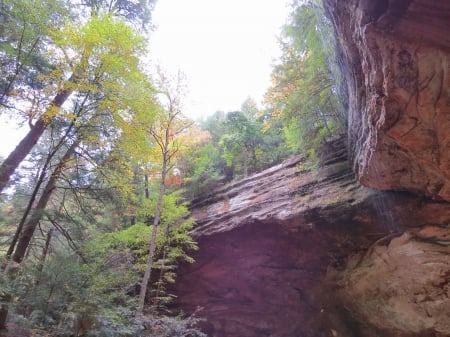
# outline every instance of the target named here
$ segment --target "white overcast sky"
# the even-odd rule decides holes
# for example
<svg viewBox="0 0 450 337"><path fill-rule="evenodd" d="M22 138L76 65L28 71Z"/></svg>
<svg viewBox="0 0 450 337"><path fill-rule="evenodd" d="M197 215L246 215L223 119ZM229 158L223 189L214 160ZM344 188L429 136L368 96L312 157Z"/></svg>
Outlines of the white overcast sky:
<svg viewBox="0 0 450 337"><path fill-rule="evenodd" d="M187 76L188 93L185 102L185 112L190 116L196 118L221 110L226 112L238 109L247 97L251 97L260 103L266 90L270 84L270 75L273 62L279 55L277 37L288 15L288 0L158 0L153 15L153 21L156 27L150 38L150 57L154 64L158 64L170 73L176 73L179 69Z"/></svg>
<svg viewBox="0 0 450 337"><path fill-rule="evenodd" d="M288 4L291 0L158 0L153 13L153 21L155 29L150 38L150 58L153 64L158 64L173 75L180 70L187 76L187 96L184 101L184 110L187 115L196 119L219 110L227 112L238 109L247 97L252 97L260 104L266 90L270 84L270 75L273 62L279 55L277 37L288 15ZM24 130L17 130L16 121L9 121L5 116L0 116L0 155L7 156L18 143L24 134Z"/></svg>

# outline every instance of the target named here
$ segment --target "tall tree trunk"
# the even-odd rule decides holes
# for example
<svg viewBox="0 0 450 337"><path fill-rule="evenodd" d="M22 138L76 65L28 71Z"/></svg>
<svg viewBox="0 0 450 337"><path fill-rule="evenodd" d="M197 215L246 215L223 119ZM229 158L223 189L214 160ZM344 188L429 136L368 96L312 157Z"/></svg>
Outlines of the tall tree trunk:
<svg viewBox="0 0 450 337"><path fill-rule="evenodd" d="M144 176L144 181L145 195L145 199L150 199L149 181L149 177L147 173L145 173ZM145 222L149 227L152 223L152 218L151 216L147 216ZM154 222L154 219L153 220Z"/></svg>
<svg viewBox="0 0 450 337"><path fill-rule="evenodd" d="M28 246L33 236L35 230L42 216L42 214L45 209L61 173L65 165L75 150L79 143L77 140L69 148L66 152L56 168L55 169L45 187L36 207L32 213L30 219L24 226L19 238L13 257L13 261L20 263L23 259Z"/></svg>
<svg viewBox="0 0 450 337"><path fill-rule="evenodd" d="M148 284L151 277L151 271L153 267L154 254L156 249L156 241L157 231L160 220L163 202L163 198L165 191L165 185L164 183L166 175L166 171L167 163L163 164L163 170L161 176L162 181L161 182L160 187L153 226L150 245L148 258L147 261L147 268L144 275L140 291L138 311L138 315L142 314L145 303L145 299L147 291Z"/></svg>
<svg viewBox="0 0 450 337"><path fill-rule="evenodd" d="M20 142L17 146L4 161L0 167L0 194L8 183L13 173L24 159L30 152L33 147L42 135L52 120L52 117L48 117L48 113L44 113L31 128L25 137ZM60 108L72 93L74 89L66 89L57 94L50 105L47 109L47 112L51 112L55 108ZM73 75L69 80L71 83L74 79Z"/></svg>
<svg viewBox="0 0 450 337"><path fill-rule="evenodd" d="M24 225L31 211L32 206L34 203L41 186L47 174L51 161L54 157L60 148L67 142L67 138L74 126L75 120L72 120L71 125L57 144L48 155L40 173L35 186L32 194L22 217L18 225L15 233L6 255L9 258L12 254L15 248L18 239ZM83 105L86 100L83 102Z"/></svg>
<svg viewBox="0 0 450 337"><path fill-rule="evenodd" d="M147 266L141 285L139 299L139 303L137 311L136 316L141 316L143 312L147 290L148 284L151 277L151 271L153 267L154 254L156 249L156 241L157 231L160 220L162 209L163 203L163 199L165 192L165 181L167 173L167 169L169 160L169 155L168 151L169 147L169 128L167 128L166 133L164 145L162 150L163 156L163 160L161 174L161 179L160 186L153 224L149 253L147 261Z"/></svg>
<svg viewBox="0 0 450 337"><path fill-rule="evenodd" d="M180 87L176 87L177 91L173 97L167 88L163 88L162 92L166 97L168 101L167 115L161 121L160 129L155 129L149 131L153 138L161 153L162 163L160 187L156 207L147 262L147 267L141 284L138 307L136 313L136 317L142 316L145 304L145 300L153 266L154 256L156 248L156 239L158 227L160 221L163 203L163 198L165 193L167 172L172 158L178 151L178 146L171 147L171 141L176 134L181 132L185 129L186 125L181 125L177 131L175 128L180 112L179 102L177 94L181 94ZM160 78L164 81L164 76ZM177 85L181 83L179 81Z"/></svg>
<svg viewBox="0 0 450 337"><path fill-rule="evenodd" d="M1 334L1 330L2 330L6 329L6 325L8 313L8 305L7 303L11 301L11 295L8 293L4 291L0 291L0 336Z"/></svg>
<svg viewBox="0 0 450 337"><path fill-rule="evenodd" d="M40 187L44 181L46 175L47 167L45 164L38 178L38 179L26 208L16 229L16 231L11 242L6 255L8 259L12 254L14 250L18 240L20 234L22 230L26 220L31 211L33 205L36 199Z"/></svg>

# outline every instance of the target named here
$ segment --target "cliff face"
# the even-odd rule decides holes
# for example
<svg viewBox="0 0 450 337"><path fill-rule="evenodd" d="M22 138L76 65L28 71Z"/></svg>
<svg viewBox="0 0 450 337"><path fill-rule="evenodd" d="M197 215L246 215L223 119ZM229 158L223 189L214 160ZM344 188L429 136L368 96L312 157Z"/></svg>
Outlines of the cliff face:
<svg viewBox="0 0 450 337"><path fill-rule="evenodd" d="M199 220L195 233L201 249L193 254L197 263L181 265L179 278L173 290L178 297L173 307L175 311L194 312L197 306L204 307L200 314L208 320L202 324L205 331L214 337L299 336L443 336L450 331L449 311L450 231L446 225L450 215L450 204L430 201L405 193L378 192L359 185L350 170L342 143L337 142L330 149L324 165L316 175L302 169L302 158L296 158L256 175L217 190L192 204L194 216Z"/></svg>
<svg viewBox="0 0 450 337"><path fill-rule="evenodd" d="M346 63L345 71L349 86L350 155L354 164L354 169L361 183L374 188L388 190L394 189L411 191L437 199L450 200L450 10L450 1L408 0L345 0L323 0L335 24Z"/></svg>
<svg viewBox="0 0 450 337"><path fill-rule="evenodd" d="M203 324L204 331L215 337L290 337L294 336L319 337L331 336L362 337L442 337L450 335L450 24L450 1L406 0L323 0L335 25L345 61L344 70L349 86L349 162L346 150L348 142L336 141L327 148L320 171L314 174L302 168L302 158L297 158L233 184L224 186L192 204L192 212L199 221L194 233L200 248L194 255L196 264L180 266L178 281L172 290L178 297L172 309L192 313L198 305L204 309L199 313L207 319Z"/></svg>

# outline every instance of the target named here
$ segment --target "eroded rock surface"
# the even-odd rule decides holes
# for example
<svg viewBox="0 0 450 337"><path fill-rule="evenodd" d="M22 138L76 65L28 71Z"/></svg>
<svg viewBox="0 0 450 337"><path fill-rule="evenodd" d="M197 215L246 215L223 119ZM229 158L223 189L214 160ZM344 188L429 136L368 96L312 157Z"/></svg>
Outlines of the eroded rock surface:
<svg viewBox="0 0 450 337"><path fill-rule="evenodd" d="M323 0L334 21L346 61L345 72L348 80L350 109L349 114L350 153L354 164L354 169L361 183L370 187L387 190L395 189L412 191L432 198L450 201L450 7L450 1L408 0L345 0Z"/></svg>
<svg viewBox="0 0 450 337"><path fill-rule="evenodd" d="M450 203L429 201L410 194L379 192L360 186L349 171L344 148L337 142L317 175L303 169L301 159L297 158L256 175L214 191L211 195L193 204L193 214L199 219L195 235L201 249L193 254L197 263L181 265L179 278L173 291L178 297L172 309L192 313L198 306L203 307L201 314L208 320L203 323L203 330L213 337L241 337L344 336L348 337L441 336L448 328L448 313L450 309L446 268L450 269L449 229ZM408 313L415 313L413 323Z"/></svg>
<svg viewBox="0 0 450 337"><path fill-rule="evenodd" d="M382 245L377 244L372 247L363 259L358 262L353 269L350 265L344 283L344 297L353 309L353 313L361 320L374 327L382 327L388 331L399 333L404 332L420 336L448 336L450 332L450 229L437 226L425 226L419 229L410 230Z"/></svg>
<svg viewBox="0 0 450 337"><path fill-rule="evenodd" d="M224 231L228 231L245 223L270 221L272 223L286 223L299 217L306 219L317 216L318 211L323 212L322 217L334 217L340 214L332 214L338 204L343 210L346 206L351 207L355 200L364 198L372 192L360 186L356 181L348 165L345 145L341 140L330 145L323 167L316 173L304 168L304 158L296 157L276 166L230 185L214 190L212 194L192 202L192 215L199 221L194 232L197 236L215 234ZM324 211L329 210L329 214Z"/></svg>

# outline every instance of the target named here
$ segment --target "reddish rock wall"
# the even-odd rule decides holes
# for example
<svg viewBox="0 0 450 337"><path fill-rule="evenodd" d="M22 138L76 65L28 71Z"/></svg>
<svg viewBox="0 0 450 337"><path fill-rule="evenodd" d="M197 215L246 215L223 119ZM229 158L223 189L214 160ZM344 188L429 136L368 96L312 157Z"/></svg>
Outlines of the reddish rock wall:
<svg viewBox="0 0 450 337"><path fill-rule="evenodd" d="M346 61L345 71L349 85L349 125L350 151L356 174L363 185L384 190L407 190L430 197L450 201L450 1L408 0L346 0L323 0L334 22Z"/></svg>

